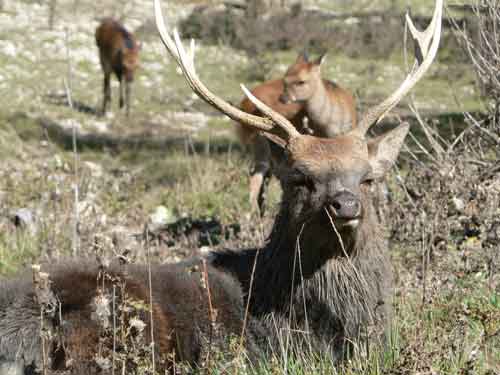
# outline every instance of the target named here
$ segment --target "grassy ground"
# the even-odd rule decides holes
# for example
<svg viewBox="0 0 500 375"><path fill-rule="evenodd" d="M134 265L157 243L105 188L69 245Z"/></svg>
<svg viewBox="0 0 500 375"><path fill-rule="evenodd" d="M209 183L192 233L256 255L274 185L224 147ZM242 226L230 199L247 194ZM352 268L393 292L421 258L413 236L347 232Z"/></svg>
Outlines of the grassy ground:
<svg viewBox="0 0 500 375"><path fill-rule="evenodd" d="M239 235L220 240L224 246L242 246L260 244L272 220L281 193L275 180L271 187L268 212L260 228L250 212L247 179L250 162L232 132L230 122L193 97L174 65L166 56L155 32L145 27L141 66L134 85L131 116L127 118L117 110L117 84L113 83L113 112L105 118L95 114L101 100L101 74L93 38L98 16L126 14L125 21L133 29L150 24L152 3L138 0L119 6L109 2L58 1L53 29L48 28L48 7L33 1L8 2L0 13L0 94L2 98L0 120L0 275L12 275L24 265L73 252L92 257L104 248L117 255L132 249L132 258L143 259L145 250L133 240L132 234L141 233L157 206L165 206L174 219L185 217L196 219L215 218L224 226L237 224ZM423 272L421 245L398 241L391 244L396 280L395 308L393 338L380 365L377 354L352 360L341 367L335 367L328 358L306 356L284 360L280 355L255 372L264 374L278 373L407 374L500 374L500 307L498 274L487 264L491 252L475 251L473 238L465 247L450 247L440 251ZM437 113L482 109L470 68L465 63L458 63L448 54L437 61L412 95L422 112ZM397 86L404 74L403 58L399 55L390 56L387 60L349 59L336 50L330 53L323 74L357 93L361 106L381 99ZM242 97L238 83L258 84L250 79L254 64L245 53L223 46L208 46L198 43L197 64L200 75L209 87L235 103ZM154 243L153 252L158 261L174 261L199 251L187 238L176 238L172 244ZM266 77L279 77L297 53L286 51L262 57L271 64ZM33 229L17 230L12 220L13 214L21 208L28 208L34 215ZM165 15L170 19L182 19L196 2L173 1ZM358 10L370 10L388 5L381 2L360 2ZM405 200L395 175L389 179L398 200ZM307 1L308 5L333 8L330 1ZM70 88L74 108L68 107L64 80ZM71 136L76 128L78 154L75 160ZM473 267L463 261L463 251L472 252ZM417 1L415 6L426 13L429 1ZM349 10L348 1L334 3L336 9ZM75 211L79 219L77 242L74 236ZM240 368L234 372L247 373L250 369ZM407 3L397 1L397 6L403 8ZM404 102L398 110L403 113L406 109ZM75 185L79 195L75 205Z"/></svg>

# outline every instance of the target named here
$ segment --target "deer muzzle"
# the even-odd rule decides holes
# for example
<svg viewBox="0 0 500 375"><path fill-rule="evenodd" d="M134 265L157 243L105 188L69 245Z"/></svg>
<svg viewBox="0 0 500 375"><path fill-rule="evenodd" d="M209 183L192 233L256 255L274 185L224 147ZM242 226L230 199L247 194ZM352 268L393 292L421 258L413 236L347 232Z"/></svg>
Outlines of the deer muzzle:
<svg viewBox="0 0 500 375"><path fill-rule="evenodd" d="M342 192L337 194L332 198L327 206L328 211L333 217L335 221L339 222L344 225L357 226L361 217L362 211L362 207L360 199L353 194L349 192Z"/></svg>
<svg viewBox="0 0 500 375"><path fill-rule="evenodd" d="M295 97L294 96L289 94L285 92L279 96L279 101L283 104L290 104L296 101Z"/></svg>

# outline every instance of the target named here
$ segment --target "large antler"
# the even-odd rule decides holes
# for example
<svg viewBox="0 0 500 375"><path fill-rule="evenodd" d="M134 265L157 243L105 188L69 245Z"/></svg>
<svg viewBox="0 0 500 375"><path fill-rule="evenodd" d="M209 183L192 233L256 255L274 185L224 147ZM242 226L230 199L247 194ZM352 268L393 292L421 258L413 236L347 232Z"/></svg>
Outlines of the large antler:
<svg viewBox="0 0 500 375"><path fill-rule="evenodd" d="M422 32L416 29L408 13L406 15L406 20L412 37L415 43L415 50L416 60L412 69L399 88L391 95L380 104L371 108L366 112L355 131L360 135L364 136L370 127L374 124L379 122L411 89L422 77L432 63L437 53L440 40L443 2L443 0L436 0L436 4L432 19L428 27Z"/></svg>
<svg viewBox="0 0 500 375"><path fill-rule="evenodd" d="M278 113L274 111L260 102L256 106L270 119L249 114L233 106L213 93L202 83L197 74L195 69L194 62L195 49L194 40L191 40L191 46L189 55L185 50L178 33L175 28L173 32L174 40L170 36L165 25L161 9L160 0L154 0L156 24L162 41L167 50L181 68L186 79L192 89L200 98L232 119L239 122L257 129L264 135L268 135L271 140L280 144L287 143L290 139L300 135L300 134L290 122ZM280 141L274 136L267 133L273 129L276 125L280 126L287 134L288 138Z"/></svg>

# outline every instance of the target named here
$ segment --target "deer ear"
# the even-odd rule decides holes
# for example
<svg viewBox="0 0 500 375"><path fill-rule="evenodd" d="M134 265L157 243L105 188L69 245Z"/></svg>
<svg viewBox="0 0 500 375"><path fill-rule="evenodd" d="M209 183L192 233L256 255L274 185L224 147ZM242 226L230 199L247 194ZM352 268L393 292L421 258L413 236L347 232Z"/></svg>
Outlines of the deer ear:
<svg viewBox="0 0 500 375"><path fill-rule="evenodd" d="M309 61L309 57L307 49L304 49L298 56L296 62L297 63L308 63Z"/></svg>
<svg viewBox="0 0 500 375"><path fill-rule="evenodd" d="M383 177L394 164L396 161L401 148L404 142L404 140L409 130L409 123L403 123L394 129L384 134L369 140L367 144L369 156L369 161L373 171L369 177L371 179L377 179Z"/></svg>
<svg viewBox="0 0 500 375"><path fill-rule="evenodd" d="M327 52L326 52L321 55L314 61L314 65L321 66L326 60Z"/></svg>

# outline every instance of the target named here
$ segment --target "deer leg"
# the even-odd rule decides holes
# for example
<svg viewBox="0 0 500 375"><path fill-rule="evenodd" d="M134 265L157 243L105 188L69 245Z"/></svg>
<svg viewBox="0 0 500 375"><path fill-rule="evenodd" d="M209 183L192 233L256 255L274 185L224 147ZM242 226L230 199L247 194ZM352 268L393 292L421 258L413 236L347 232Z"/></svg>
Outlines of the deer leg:
<svg viewBox="0 0 500 375"><path fill-rule="evenodd" d="M130 110L130 105L131 87L131 81L127 80L125 82L125 100L126 112L126 116L129 116Z"/></svg>
<svg viewBox="0 0 500 375"><path fill-rule="evenodd" d="M124 104L124 86L123 77L120 75L118 75L120 95L119 100L119 105L120 109L123 108Z"/></svg>
<svg viewBox="0 0 500 375"><path fill-rule="evenodd" d="M270 154L269 145L266 139L258 135L255 139L252 145L252 149L254 156L254 166L250 174L250 201L253 210L257 210L262 215L264 212L265 195L271 174L270 165Z"/></svg>
<svg viewBox="0 0 500 375"><path fill-rule="evenodd" d="M110 73L104 73L103 93L103 97L102 114L105 114L107 110L107 107L111 99L110 78Z"/></svg>

